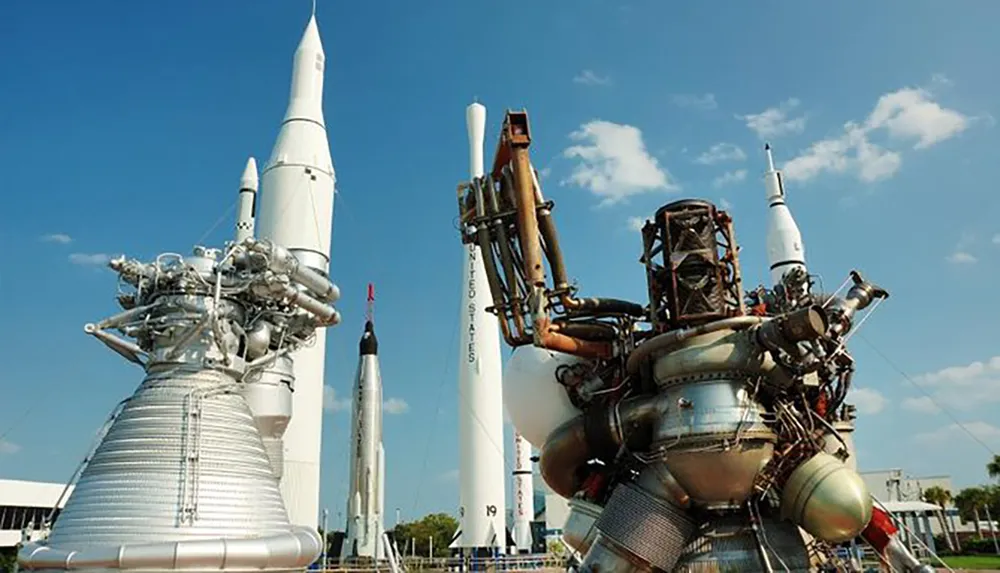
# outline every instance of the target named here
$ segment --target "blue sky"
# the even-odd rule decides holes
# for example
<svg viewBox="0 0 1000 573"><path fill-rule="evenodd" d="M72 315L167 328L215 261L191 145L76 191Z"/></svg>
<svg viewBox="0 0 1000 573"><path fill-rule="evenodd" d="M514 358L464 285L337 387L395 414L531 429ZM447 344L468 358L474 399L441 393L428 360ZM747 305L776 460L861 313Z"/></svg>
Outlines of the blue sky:
<svg viewBox="0 0 1000 573"><path fill-rule="evenodd" d="M468 173L464 108L475 96L489 108L487 149L491 150L504 107L527 107L533 121L534 155L557 218L570 272L588 294L642 299L645 288L633 220L678 197L697 196L724 204L735 217L747 288L765 279L762 140L770 139L786 175L789 203L803 232L810 267L831 290L856 266L893 293L864 327L852 346L860 364L855 399L863 413L856 436L862 470L901 467L914 474L951 474L957 487L984 481L988 450L952 424L959 420L993 451L1000 451L1000 349L995 300L1000 271L1000 179L996 55L1000 4L983 0L948 4L919 0L819 5L776 1L696 3L594 0L494 3L451 0L350 3L319 0L318 19L328 59L325 110L338 181L332 273L342 290L344 323L329 334L327 384L333 389L323 435L323 503L335 516L344 505L349 413L336 407L349 392L364 315L365 283L374 281L385 393L403 412L385 417L388 482L385 507L401 509L404 519L457 506L457 403L455 374L461 251L454 228L456 183ZM83 334L82 324L114 313L114 277L97 264L116 252L144 258L230 238L238 179L248 154L266 161L285 108L293 52L309 15L308 0L185 2L9 2L0 22L0 148L5 204L0 213L0 307L3 316L0 421L0 477L57 481L68 479L109 410L136 386L142 373ZM923 385L933 404L899 372Z"/></svg>

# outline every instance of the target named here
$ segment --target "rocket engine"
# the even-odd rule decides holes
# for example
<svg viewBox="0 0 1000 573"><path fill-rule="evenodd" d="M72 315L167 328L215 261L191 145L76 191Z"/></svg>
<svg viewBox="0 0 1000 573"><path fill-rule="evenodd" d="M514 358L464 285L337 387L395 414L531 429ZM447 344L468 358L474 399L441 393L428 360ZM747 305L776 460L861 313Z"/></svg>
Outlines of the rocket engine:
<svg viewBox="0 0 1000 573"><path fill-rule="evenodd" d="M239 239L224 250L196 247L192 256L164 253L149 263L122 257L109 262L123 287L116 298L125 311L84 329L147 373L134 395L121 402L96 450L85 460L76 486L46 541L24 543L17 558L22 570L267 571L300 571L318 558L323 544L315 529L291 525L279 489L282 464L282 436L290 418L293 374L290 352L312 341L317 329L337 324L341 315L331 306L339 297L339 289L324 276L301 264L286 248L248 236L256 177L247 177L242 202ZM115 329L133 342L111 333Z"/></svg>
<svg viewBox="0 0 1000 573"><path fill-rule="evenodd" d="M479 245L504 340L515 349L504 375L504 401L517 432L540 450L540 474L553 491L570 500L571 512L564 529L564 540L585 557L580 570L597 572L737 570L744 571L806 571L820 563L838 562L833 547L862 535L873 516L873 500L859 475L846 463L852 449L835 426L853 413L844 403L855 366L845 344L858 313L889 294L852 270L847 293L811 294L805 272L786 272L786 281L773 289L744 293L732 218L707 201L688 199L662 206L642 230L642 256L649 296L644 304L614 299L578 297L567 275L552 214L553 203L544 198L528 152L531 140L527 113L510 111L505 118L494 164L487 174L458 187L463 242Z"/></svg>

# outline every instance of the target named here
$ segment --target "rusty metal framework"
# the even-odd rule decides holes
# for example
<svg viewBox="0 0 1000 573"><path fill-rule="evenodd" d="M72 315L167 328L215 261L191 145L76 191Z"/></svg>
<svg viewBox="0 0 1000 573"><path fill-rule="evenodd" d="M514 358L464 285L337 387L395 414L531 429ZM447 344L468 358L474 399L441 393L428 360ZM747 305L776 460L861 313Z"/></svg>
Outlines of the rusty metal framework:
<svg viewBox="0 0 1000 573"><path fill-rule="evenodd" d="M576 288L569 281L552 215L554 203L544 199L537 174L531 163L529 150L531 138L527 111L507 111L491 171L484 177L459 185L458 198L464 242L479 244L493 299L493 306L489 310L498 315L503 335L508 344L515 347L531 344L583 357L607 359L621 354L622 345L631 333L631 323L646 316L645 308L640 304L614 299L576 297ZM552 278L550 285L546 275L546 262Z"/></svg>
<svg viewBox="0 0 1000 573"><path fill-rule="evenodd" d="M709 202L691 199L669 203L656 211L653 221L648 221L642 230L643 254L640 261L645 265L650 304L650 318L656 332L695 326L716 320L745 314L742 284L732 220L726 212L718 210Z"/></svg>

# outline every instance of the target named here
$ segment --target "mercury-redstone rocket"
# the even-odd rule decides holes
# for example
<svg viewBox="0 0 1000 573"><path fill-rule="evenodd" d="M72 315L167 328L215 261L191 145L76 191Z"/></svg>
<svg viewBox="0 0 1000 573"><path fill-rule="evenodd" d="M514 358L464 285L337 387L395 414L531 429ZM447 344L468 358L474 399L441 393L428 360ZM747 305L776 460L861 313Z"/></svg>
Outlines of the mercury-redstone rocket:
<svg viewBox="0 0 1000 573"><path fill-rule="evenodd" d="M353 409L351 429L351 449L347 520L346 531L341 560L360 557L380 560L386 558L386 548L383 541L384 523L384 451L382 441L382 387L378 354L378 343L374 329L373 309L374 303L374 286L368 284L368 311L364 331L359 344L359 359L353 394Z"/></svg>
<svg viewBox="0 0 1000 573"><path fill-rule="evenodd" d="M500 343L497 318L485 310L493 304L479 246L474 241L464 246L463 263L458 381L459 391L459 471L460 493L459 530L451 546L471 555L490 554L505 549L506 541L504 449ZM470 152L470 171L473 178L483 177L484 172L483 152L485 132L486 108L477 102L467 106L466 119Z"/></svg>
<svg viewBox="0 0 1000 573"><path fill-rule="evenodd" d="M294 56L290 100L271 156L262 173L257 232L259 238L273 241L288 248L302 265L327 276L329 269L335 178L322 109L323 80L325 58L314 13L308 23ZM292 524L315 527L318 519L323 390L326 342L326 329L318 329L312 345L297 350L293 355L295 380L292 417L284 436L284 470L280 486L284 503Z"/></svg>
<svg viewBox="0 0 1000 573"><path fill-rule="evenodd" d="M801 234L785 202L785 193L780 171L776 170L769 143L764 148L767 160L767 170L764 175L765 188L768 202L768 220L766 238L767 252L772 285L782 284L782 277L793 269L805 270L805 256Z"/></svg>
<svg viewBox="0 0 1000 573"><path fill-rule="evenodd" d="M531 523L534 518L534 503L532 457L531 444L515 431L514 441L515 447L515 465L513 473L515 503L514 512L513 538L518 553L531 553L533 539L531 529Z"/></svg>

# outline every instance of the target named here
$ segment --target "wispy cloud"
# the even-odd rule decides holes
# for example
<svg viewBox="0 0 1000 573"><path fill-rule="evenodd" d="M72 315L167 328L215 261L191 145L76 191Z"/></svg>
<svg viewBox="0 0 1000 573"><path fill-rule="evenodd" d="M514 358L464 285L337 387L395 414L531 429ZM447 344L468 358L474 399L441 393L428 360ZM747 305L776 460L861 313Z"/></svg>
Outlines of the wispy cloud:
<svg viewBox="0 0 1000 573"><path fill-rule="evenodd" d="M805 115L795 114L801 102L795 98L790 98L775 107L768 108L759 113L736 116L745 122L747 127L753 131L762 139L772 139L786 135L800 133L805 129L807 119Z"/></svg>
<svg viewBox="0 0 1000 573"><path fill-rule="evenodd" d="M107 265L112 258L111 255L104 253L74 253L69 255L69 261L74 264L82 266L100 266Z"/></svg>
<svg viewBox="0 0 1000 573"><path fill-rule="evenodd" d="M459 476L459 469L452 469L439 474L438 479L442 481L457 481Z"/></svg>
<svg viewBox="0 0 1000 573"><path fill-rule="evenodd" d="M0 439L0 455L10 455L15 454L21 450L20 446L14 443L4 440Z"/></svg>
<svg viewBox="0 0 1000 573"><path fill-rule="evenodd" d="M609 86L612 82L609 76L601 76L589 69L585 69L573 78L574 83L591 86Z"/></svg>
<svg viewBox="0 0 1000 573"><path fill-rule="evenodd" d="M857 387L851 389L848 394L847 400L851 403L855 405L859 413L867 415L876 414L884 410L888 402L886 398L879 391L869 388Z"/></svg>
<svg viewBox="0 0 1000 573"><path fill-rule="evenodd" d="M913 381L926 391L930 397L925 396L906 399L903 405L907 409L924 412L936 411L939 405L956 410L972 410L982 407L995 408L995 404L1000 403L1000 355L962 365L952 366L914 377Z"/></svg>
<svg viewBox="0 0 1000 573"><path fill-rule="evenodd" d="M968 129L975 119L954 110L945 108L933 101L931 92L923 88L903 88L881 96L868 116L862 121L849 121L844 125L840 134L815 142L804 152L784 165L784 175L787 180L805 181L824 173L849 174L864 182L873 182L890 178L897 173L902 163L902 153L874 143L869 138L874 134L884 135L888 141L915 150L923 150L954 137Z"/></svg>
<svg viewBox="0 0 1000 573"><path fill-rule="evenodd" d="M714 94L709 93L703 94L676 94L672 96L672 103L678 107L695 109L703 111L709 111L719 108Z"/></svg>
<svg viewBox="0 0 1000 573"><path fill-rule="evenodd" d="M747 157L744 151L739 147L733 144L724 142L715 144L696 158L694 162L705 165L712 165L723 162L733 162L744 161Z"/></svg>
<svg viewBox="0 0 1000 573"><path fill-rule="evenodd" d="M40 237L40 241L61 244L68 244L73 241L72 237L67 234L59 233L55 233L51 234L47 234Z"/></svg>
<svg viewBox="0 0 1000 573"><path fill-rule="evenodd" d="M383 411L388 414L395 415L404 413L408 411L410 407L406 401L400 398L391 397L383 403Z"/></svg>
<svg viewBox="0 0 1000 573"><path fill-rule="evenodd" d="M915 434L914 439L918 442L929 445L952 445L959 440L968 440L971 434L986 444L995 447L1000 447L1000 428L983 421L974 421L961 424L951 424L930 432Z"/></svg>
<svg viewBox="0 0 1000 573"><path fill-rule="evenodd" d="M722 209L727 211L731 211L733 209L733 205L730 201L723 197L724 198L720 198L719 204Z"/></svg>
<svg viewBox="0 0 1000 573"><path fill-rule="evenodd" d="M714 188L719 188L744 181L747 175L747 170L743 169L726 172L714 179L712 183Z"/></svg>
<svg viewBox="0 0 1000 573"><path fill-rule="evenodd" d="M647 219L642 217L629 217L627 221L627 225L630 230L635 231L641 231L645 224Z"/></svg>
<svg viewBox="0 0 1000 573"><path fill-rule="evenodd" d="M970 250L976 241L975 237L972 233L964 232L961 236L951 253L946 257L946 261L952 264L961 265L969 265L977 263L978 259Z"/></svg>
<svg viewBox="0 0 1000 573"><path fill-rule="evenodd" d="M947 261L953 264L973 264L978 262L978 258L968 252L962 251L955 251L946 257Z"/></svg>
<svg viewBox="0 0 1000 573"><path fill-rule="evenodd" d="M673 183L669 174L647 150L642 133L637 127L600 120L595 120L582 125L580 129L571 133L570 138L579 143L564 150L563 155L568 158L578 160L570 175L561 183L576 185L588 190L601 199L601 206L609 205L638 194L655 191L668 192L677 190L678 186Z"/></svg>
<svg viewBox="0 0 1000 573"><path fill-rule="evenodd" d="M330 412L336 412L350 409L351 404L351 398L339 398L336 393L336 391L332 386L324 385L323 390L323 409Z"/></svg>

